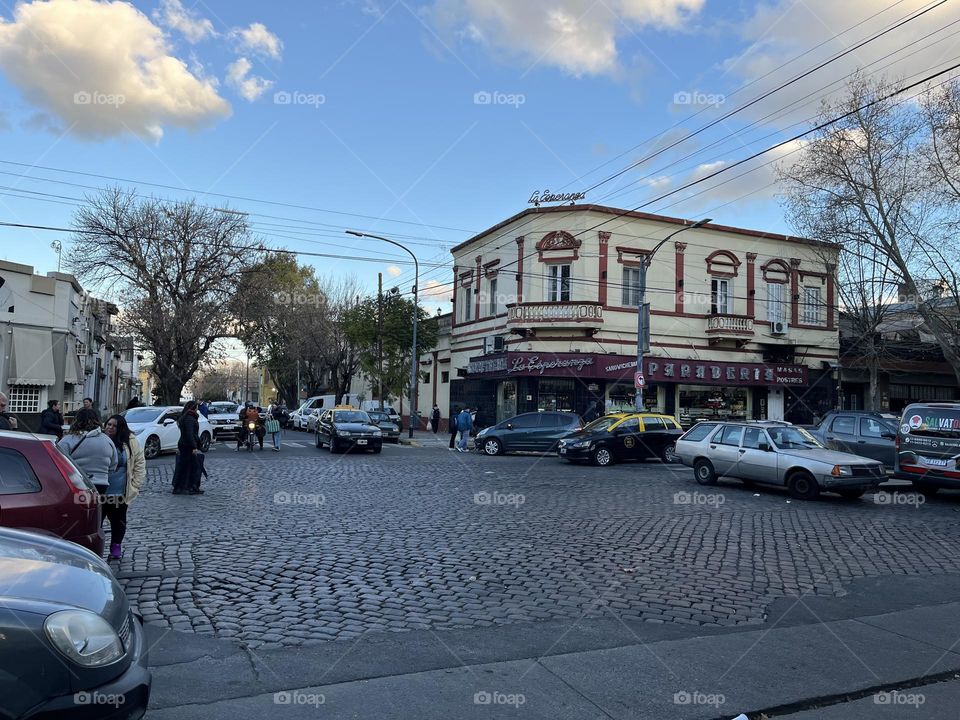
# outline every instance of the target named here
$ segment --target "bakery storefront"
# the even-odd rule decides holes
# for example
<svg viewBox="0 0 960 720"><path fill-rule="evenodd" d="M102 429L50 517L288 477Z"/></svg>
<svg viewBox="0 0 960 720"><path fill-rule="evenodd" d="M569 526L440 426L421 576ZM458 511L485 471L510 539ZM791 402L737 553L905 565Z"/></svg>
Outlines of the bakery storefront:
<svg viewBox="0 0 960 720"><path fill-rule="evenodd" d="M466 404L480 408L478 422L493 424L520 413L538 411L564 411L584 414L601 399L607 411L634 409L635 403L634 373L636 368L636 357L609 354L508 352L502 354L481 356L470 359L463 379L451 384L451 403L455 408ZM781 418L793 408L806 406L805 397L811 381L807 366L790 364L741 363L662 358L644 358L646 386L643 391L644 405L648 410L676 416L685 426L703 419L754 419Z"/></svg>

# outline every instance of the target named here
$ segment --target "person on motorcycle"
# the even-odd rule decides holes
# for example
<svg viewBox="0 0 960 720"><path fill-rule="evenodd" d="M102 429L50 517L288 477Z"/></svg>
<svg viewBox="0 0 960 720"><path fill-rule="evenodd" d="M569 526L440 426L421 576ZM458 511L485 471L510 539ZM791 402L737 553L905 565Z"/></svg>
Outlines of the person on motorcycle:
<svg viewBox="0 0 960 720"><path fill-rule="evenodd" d="M247 426L251 423L255 423L256 427L254 431L259 442L260 450L262 451L264 442L265 430L257 408L249 400L239 412L240 427L237 444L235 451L239 451L247 441L249 431Z"/></svg>

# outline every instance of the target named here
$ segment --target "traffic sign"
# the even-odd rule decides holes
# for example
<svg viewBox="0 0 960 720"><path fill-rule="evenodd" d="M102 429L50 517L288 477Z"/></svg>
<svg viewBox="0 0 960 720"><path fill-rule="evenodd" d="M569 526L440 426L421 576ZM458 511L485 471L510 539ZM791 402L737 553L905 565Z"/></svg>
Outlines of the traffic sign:
<svg viewBox="0 0 960 720"><path fill-rule="evenodd" d="M637 371L634 376L635 386L636 389L642 389L646 387L646 383L644 375L642 371Z"/></svg>

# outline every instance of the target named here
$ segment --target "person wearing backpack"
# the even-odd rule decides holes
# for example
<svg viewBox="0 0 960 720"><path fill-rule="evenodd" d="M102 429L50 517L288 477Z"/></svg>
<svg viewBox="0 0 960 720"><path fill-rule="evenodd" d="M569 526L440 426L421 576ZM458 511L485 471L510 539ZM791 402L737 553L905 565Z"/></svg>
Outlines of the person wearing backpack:
<svg viewBox="0 0 960 720"><path fill-rule="evenodd" d="M100 495L105 495L109 484L109 476L118 466L118 453L114 443L101 429L97 414L92 408L82 408L77 413L69 432L56 444L63 451L95 486Z"/></svg>

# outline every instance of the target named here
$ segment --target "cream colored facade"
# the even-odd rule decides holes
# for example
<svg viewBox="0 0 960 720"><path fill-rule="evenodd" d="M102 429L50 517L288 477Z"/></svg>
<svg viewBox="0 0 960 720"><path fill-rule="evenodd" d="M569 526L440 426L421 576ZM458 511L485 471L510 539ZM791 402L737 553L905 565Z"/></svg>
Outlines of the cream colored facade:
<svg viewBox="0 0 960 720"><path fill-rule="evenodd" d="M583 413L599 398L607 409L631 406L636 354L638 275L640 262L660 241L693 222L591 205L531 208L454 248L455 286L449 351L420 359L438 364L449 357L450 393L436 397L446 418L450 406L479 405L486 423L526 410L562 409ZM839 345L834 280L837 251L833 246L804 239L710 224L678 233L659 248L648 269L646 296L651 308L650 345L645 357L645 405L687 421L710 416L805 420L829 409ZM425 382L421 387L421 409L433 396L424 397Z"/></svg>

